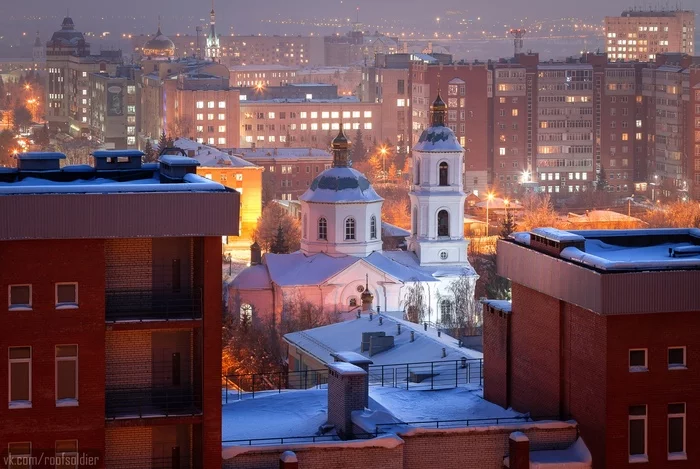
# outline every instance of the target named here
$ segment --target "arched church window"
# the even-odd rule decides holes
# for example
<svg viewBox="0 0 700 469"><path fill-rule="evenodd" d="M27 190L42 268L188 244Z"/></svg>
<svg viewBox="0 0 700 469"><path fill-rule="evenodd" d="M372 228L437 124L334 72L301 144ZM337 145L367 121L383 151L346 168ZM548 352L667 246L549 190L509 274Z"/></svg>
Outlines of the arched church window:
<svg viewBox="0 0 700 469"><path fill-rule="evenodd" d="M303 216L302 231L302 237L307 237L307 216L305 215Z"/></svg>
<svg viewBox="0 0 700 469"><path fill-rule="evenodd" d="M450 321L452 310L452 302L448 299L443 299L440 303L440 309L441 321L443 324Z"/></svg>
<svg viewBox="0 0 700 469"><path fill-rule="evenodd" d="M376 217L373 215L370 220L370 238L373 239L377 239L377 228Z"/></svg>
<svg viewBox="0 0 700 469"><path fill-rule="evenodd" d="M356 223L354 218L351 217L345 220L345 240L355 240L356 238L355 233Z"/></svg>
<svg viewBox="0 0 700 469"><path fill-rule="evenodd" d="M252 318L253 309L251 305L249 304L242 304L240 308L240 319L245 322L250 321Z"/></svg>
<svg viewBox="0 0 700 469"><path fill-rule="evenodd" d="M323 217L319 219L318 224L318 239L323 240L327 240L327 222L326 218Z"/></svg>
<svg viewBox="0 0 700 469"><path fill-rule="evenodd" d="M448 164L445 162L441 162L439 165L439 185L442 186L447 186L449 185L448 178Z"/></svg>
<svg viewBox="0 0 700 469"><path fill-rule="evenodd" d="M414 183L415 185L419 185L420 183L420 160L416 159L418 160L414 161L415 166L415 170L414 175L415 173L415 179Z"/></svg>
<svg viewBox="0 0 700 469"><path fill-rule="evenodd" d="M357 305L357 299L354 297L353 297L349 299L349 306L352 307L356 307Z"/></svg>
<svg viewBox="0 0 700 469"><path fill-rule="evenodd" d="M417 208L414 208L413 211L413 218L412 227L413 235L417 235L418 212L417 209Z"/></svg>
<svg viewBox="0 0 700 469"><path fill-rule="evenodd" d="M437 217L437 233L438 237L449 236L449 215L447 210L439 210Z"/></svg>

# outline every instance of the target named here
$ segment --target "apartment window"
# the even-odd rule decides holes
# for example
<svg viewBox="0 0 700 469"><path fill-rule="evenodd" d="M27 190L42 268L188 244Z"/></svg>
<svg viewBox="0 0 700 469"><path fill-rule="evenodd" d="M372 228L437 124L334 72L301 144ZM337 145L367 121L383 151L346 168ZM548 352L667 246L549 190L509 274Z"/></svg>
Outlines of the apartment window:
<svg viewBox="0 0 700 469"><path fill-rule="evenodd" d="M648 460L647 455L647 405L638 405L636 406L630 406L628 415L629 423L629 462L644 462Z"/></svg>
<svg viewBox="0 0 700 469"><path fill-rule="evenodd" d="M202 101L197 101L196 104L196 108L199 109L203 109L204 107L204 102Z"/></svg>
<svg viewBox="0 0 700 469"><path fill-rule="evenodd" d="M214 145L215 141L216 140L212 137L211 137L207 139L207 144L212 145Z"/></svg>
<svg viewBox="0 0 700 469"><path fill-rule="evenodd" d="M673 403L668 405L668 460L675 460L686 459L686 425L685 421L686 413L686 407L685 403Z"/></svg>
<svg viewBox="0 0 700 469"><path fill-rule="evenodd" d="M9 469L30 469L31 467L30 461L31 453L31 443L29 442L8 443L8 463L7 465Z"/></svg>
<svg viewBox="0 0 700 469"><path fill-rule="evenodd" d="M221 125L219 126L218 127L218 132L222 133L226 132L226 127L225 125Z"/></svg>
<svg viewBox="0 0 700 469"><path fill-rule="evenodd" d="M220 145L225 145L226 143L226 138L220 137L219 137L217 141L217 144Z"/></svg>
<svg viewBox="0 0 700 469"><path fill-rule="evenodd" d="M218 120L222 120L222 121L226 119L225 113L219 113L218 116Z"/></svg>
<svg viewBox="0 0 700 469"><path fill-rule="evenodd" d="M136 87L132 85L128 85L130 86L127 86L127 94L131 95L135 94L136 88Z"/></svg>
<svg viewBox="0 0 700 469"><path fill-rule="evenodd" d="M208 113L207 116L207 120L214 120L214 113Z"/></svg>
<svg viewBox="0 0 700 469"><path fill-rule="evenodd" d="M32 286L28 284L24 285L10 285L8 288L8 308L11 310L30 310L32 307Z"/></svg>
<svg viewBox="0 0 700 469"><path fill-rule="evenodd" d="M9 390L9 408L24 408L31 407L31 347L10 347L8 355L9 364L8 368L9 380L8 386Z"/></svg>
<svg viewBox="0 0 700 469"><path fill-rule="evenodd" d="M668 369L686 369L686 347L668 347Z"/></svg>
<svg viewBox="0 0 700 469"><path fill-rule="evenodd" d="M268 112L268 119L275 119L275 112Z"/></svg>
<svg viewBox="0 0 700 469"><path fill-rule="evenodd" d="M326 130L326 131L330 130L330 124L328 123L322 123L322 130Z"/></svg>
<svg viewBox="0 0 700 469"><path fill-rule="evenodd" d="M518 115L518 109L512 109L512 115L513 117L517 117Z"/></svg>
<svg viewBox="0 0 700 469"><path fill-rule="evenodd" d="M372 128L372 124L371 122L368 122L364 123L364 129L367 130L371 130Z"/></svg>
<svg viewBox="0 0 700 469"><path fill-rule="evenodd" d="M352 117L355 118L360 118L361 113L359 112L361 111L352 111Z"/></svg>
<svg viewBox="0 0 700 469"><path fill-rule="evenodd" d="M57 440L55 444L55 453L57 461L56 464L56 469L66 469L75 468L77 465L73 462L77 461L78 453L78 440Z"/></svg>
<svg viewBox="0 0 700 469"><path fill-rule="evenodd" d="M78 284L74 282L68 283L57 283L55 286L55 301L56 309L65 309L76 308L78 305Z"/></svg>
<svg viewBox="0 0 700 469"><path fill-rule="evenodd" d="M355 231L356 223L354 218L350 217L345 222L345 240L354 240L356 239L355 235Z"/></svg>
<svg viewBox="0 0 700 469"><path fill-rule="evenodd" d="M207 104L207 108L211 109L215 108L215 102L213 101L208 101Z"/></svg>
<svg viewBox="0 0 700 469"><path fill-rule="evenodd" d="M376 217L373 215L370 220L370 238L372 239L376 239L377 237L377 228Z"/></svg>
<svg viewBox="0 0 700 469"><path fill-rule="evenodd" d="M67 406L74 406L78 404L78 345L57 345L55 348L55 381L56 403L56 407Z"/></svg>
<svg viewBox="0 0 700 469"><path fill-rule="evenodd" d="M397 100L397 107L405 107L405 99L400 98L398 99Z"/></svg>
<svg viewBox="0 0 700 469"><path fill-rule="evenodd" d="M224 101L219 101L218 104L218 108L221 109L225 109L226 107L226 102Z"/></svg>
<svg viewBox="0 0 700 469"><path fill-rule="evenodd" d="M372 116L372 111L364 111L364 118L371 118Z"/></svg>
<svg viewBox="0 0 700 469"><path fill-rule="evenodd" d="M317 119L318 117L318 112L312 112L311 111L310 116L312 119Z"/></svg>
<svg viewBox="0 0 700 469"><path fill-rule="evenodd" d="M204 114L202 113L197 113L196 115L196 119L197 121L201 121L204 120Z"/></svg>
<svg viewBox="0 0 700 469"><path fill-rule="evenodd" d="M319 219L318 224L318 239L323 240L327 240L327 220L323 217Z"/></svg>
<svg viewBox="0 0 700 469"><path fill-rule="evenodd" d="M629 371L632 372L648 371L647 364L647 349L629 349Z"/></svg>
<svg viewBox="0 0 700 469"><path fill-rule="evenodd" d="M311 130L318 130L318 124L316 123L312 123L311 126Z"/></svg>

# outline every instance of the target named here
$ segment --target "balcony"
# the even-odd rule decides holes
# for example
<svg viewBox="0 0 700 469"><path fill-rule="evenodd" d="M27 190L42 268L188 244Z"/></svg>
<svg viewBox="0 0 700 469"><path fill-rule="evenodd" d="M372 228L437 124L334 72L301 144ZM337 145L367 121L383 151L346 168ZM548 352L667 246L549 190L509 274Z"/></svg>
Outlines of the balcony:
<svg viewBox="0 0 700 469"><path fill-rule="evenodd" d="M106 404L105 415L107 419L134 418L147 418L170 417L201 415L201 391L191 386L181 387L170 386L166 387L134 388L106 390Z"/></svg>
<svg viewBox="0 0 700 469"><path fill-rule="evenodd" d="M131 322L156 321L189 320L202 319L202 292L199 288L188 291L174 292L170 290L123 290L107 291L105 301L105 316L106 322Z"/></svg>

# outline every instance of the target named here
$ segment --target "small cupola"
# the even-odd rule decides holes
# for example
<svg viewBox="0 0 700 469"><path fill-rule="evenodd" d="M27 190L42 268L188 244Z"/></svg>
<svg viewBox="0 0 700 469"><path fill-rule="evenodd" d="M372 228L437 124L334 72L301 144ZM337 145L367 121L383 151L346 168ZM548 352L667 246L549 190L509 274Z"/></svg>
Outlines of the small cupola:
<svg viewBox="0 0 700 469"><path fill-rule="evenodd" d="M142 158L144 153L138 150L99 150L92 153L92 155L95 161L95 169L99 171L122 170L140 169L142 165Z"/></svg>
<svg viewBox="0 0 700 469"><path fill-rule="evenodd" d="M198 160L187 156L186 152L179 148L165 148L160 154L158 162L160 163L160 176L161 182L181 182L186 174L196 173L196 169L200 164Z"/></svg>

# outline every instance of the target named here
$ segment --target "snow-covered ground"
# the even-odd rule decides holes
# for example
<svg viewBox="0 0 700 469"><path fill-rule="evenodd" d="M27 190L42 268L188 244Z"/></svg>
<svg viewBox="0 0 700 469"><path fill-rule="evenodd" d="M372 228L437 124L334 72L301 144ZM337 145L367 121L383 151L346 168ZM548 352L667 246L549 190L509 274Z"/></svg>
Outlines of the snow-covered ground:
<svg viewBox="0 0 700 469"><path fill-rule="evenodd" d="M255 399L246 399L225 404L222 408L222 428L223 440L233 440L292 437L316 435L319 429L327 420L327 389L315 389L256 395ZM504 409L483 399L481 395L481 388L475 387L433 391L419 391L388 387L371 387L369 409L382 412L381 420L387 422L386 412L392 415L399 421L406 422L443 420L461 420L487 418L507 418L522 415L510 410ZM457 423L452 426L465 426L465 423ZM366 420L371 423L374 417Z"/></svg>

